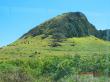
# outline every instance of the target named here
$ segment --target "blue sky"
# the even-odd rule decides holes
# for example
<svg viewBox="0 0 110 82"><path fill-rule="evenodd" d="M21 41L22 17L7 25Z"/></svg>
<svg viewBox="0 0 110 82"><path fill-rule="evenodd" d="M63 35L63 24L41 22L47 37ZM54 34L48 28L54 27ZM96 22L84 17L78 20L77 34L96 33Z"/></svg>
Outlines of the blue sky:
<svg viewBox="0 0 110 82"><path fill-rule="evenodd" d="M0 46L3 46L8 44L14 41L24 34L25 33L37 25L38 25L46 20L47 20L62 13L67 12L72 12L79 11L84 13L87 17L89 21L93 24L99 29L106 29L110 28L110 22L109 24L110 18L110 0L0 0Z"/></svg>

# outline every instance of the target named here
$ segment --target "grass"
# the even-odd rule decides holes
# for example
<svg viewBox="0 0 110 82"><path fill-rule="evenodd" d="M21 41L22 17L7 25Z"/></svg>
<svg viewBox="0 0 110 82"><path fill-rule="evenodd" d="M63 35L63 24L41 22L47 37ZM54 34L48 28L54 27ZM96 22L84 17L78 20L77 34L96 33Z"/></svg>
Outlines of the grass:
<svg viewBox="0 0 110 82"><path fill-rule="evenodd" d="M110 52L107 50L110 50L110 42L99 39L93 36L82 37L76 38L68 38L63 40L63 42L60 42L58 43L62 45L60 46L54 47L48 46L52 43L52 39L51 36L47 37L48 38L42 39L43 34L39 36L33 37L29 37L26 39L20 39L9 45L1 48L0 51L0 82L76 82L76 78L75 75L78 75L79 72L83 72L84 71L88 72L99 71L104 72L106 68L106 67L110 68L109 65L110 62L108 60L108 64L106 64L106 55L108 55L109 60L110 58ZM89 76L85 76L83 75L78 78L82 81L77 81L80 82L89 82L86 80L90 80L92 82L105 82L106 78L105 76L97 77ZM89 79L93 79L92 81ZM109 78L106 79L110 80Z"/></svg>

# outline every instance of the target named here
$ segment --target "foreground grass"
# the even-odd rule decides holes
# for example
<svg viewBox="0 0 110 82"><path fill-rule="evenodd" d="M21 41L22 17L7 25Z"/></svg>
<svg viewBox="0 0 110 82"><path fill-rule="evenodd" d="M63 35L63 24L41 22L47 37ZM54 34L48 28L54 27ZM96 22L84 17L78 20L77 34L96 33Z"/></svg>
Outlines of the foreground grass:
<svg viewBox="0 0 110 82"><path fill-rule="evenodd" d="M0 82L106 82L106 80L109 80L108 82L110 81L110 80L110 79L102 75L97 77L95 77L91 74L80 75L79 73L84 72L93 72L95 71L104 72L102 65L104 65L104 62L100 63L103 64L101 65L100 64L98 69L96 69L97 66L95 66L101 62L99 62L94 64L93 61L95 60L91 61L87 60L85 63L85 59L79 58L79 56L47 56L46 57L42 56L44 57L34 58L24 59L20 59L8 61L0 62ZM87 67L87 68L84 67L88 66ZM94 68L92 68L93 66Z"/></svg>

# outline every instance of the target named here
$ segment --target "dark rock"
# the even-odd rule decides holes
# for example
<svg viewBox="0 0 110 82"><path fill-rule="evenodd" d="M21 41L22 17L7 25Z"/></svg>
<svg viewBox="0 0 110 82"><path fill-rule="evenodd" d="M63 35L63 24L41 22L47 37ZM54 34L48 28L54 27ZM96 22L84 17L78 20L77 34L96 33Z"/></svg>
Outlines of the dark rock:
<svg viewBox="0 0 110 82"><path fill-rule="evenodd" d="M56 34L60 34L61 37L69 38L72 37L76 37L87 36L92 35L98 38L99 38L103 39L108 40L106 37L109 37L109 40L110 40L110 36L108 35L106 35L107 30L102 31L101 29L100 31L96 29L94 25L93 25L89 22L84 14L80 12L68 12L70 13L65 13L61 15L59 15L39 25L32 29L21 37L22 38L27 38L29 36L36 37L34 36L41 35L45 35L41 38L44 39L50 35L54 36Z"/></svg>
<svg viewBox="0 0 110 82"><path fill-rule="evenodd" d="M100 34L100 38L102 38L102 39L110 41L110 29L106 29L108 30L99 30Z"/></svg>

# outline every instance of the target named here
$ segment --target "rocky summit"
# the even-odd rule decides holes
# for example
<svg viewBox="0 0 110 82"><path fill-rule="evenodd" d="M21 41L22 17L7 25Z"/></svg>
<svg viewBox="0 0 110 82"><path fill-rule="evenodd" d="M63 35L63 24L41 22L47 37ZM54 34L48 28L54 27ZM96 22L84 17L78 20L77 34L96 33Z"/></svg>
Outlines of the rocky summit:
<svg viewBox="0 0 110 82"><path fill-rule="evenodd" d="M69 13L64 13L53 18L39 25L32 29L21 37L24 38L29 36L33 36L33 37L38 35L45 34L46 36L51 35L58 34L64 37L68 38L72 37L76 37L87 36L92 35L99 38L107 40L105 39L109 40L106 37L107 33L106 35L107 30L100 30L100 31L95 28L95 26L90 23L86 17L82 12L67 12ZM110 38L109 39L110 41Z"/></svg>
<svg viewBox="0 0 110 82"><path fill-rule="evenodd" d="M63 14L53 18L43 23L38 26L37 26L31 30L22 37L25 37L31 35L31 36L35 36L43 34L48 35L52 35L58 33L59 33L66 37L77 37L91 35L98 36L98 32L94 26L90 23L89 22L84 14L80 12L71 12L67 13L63 13Z"/></svg>

